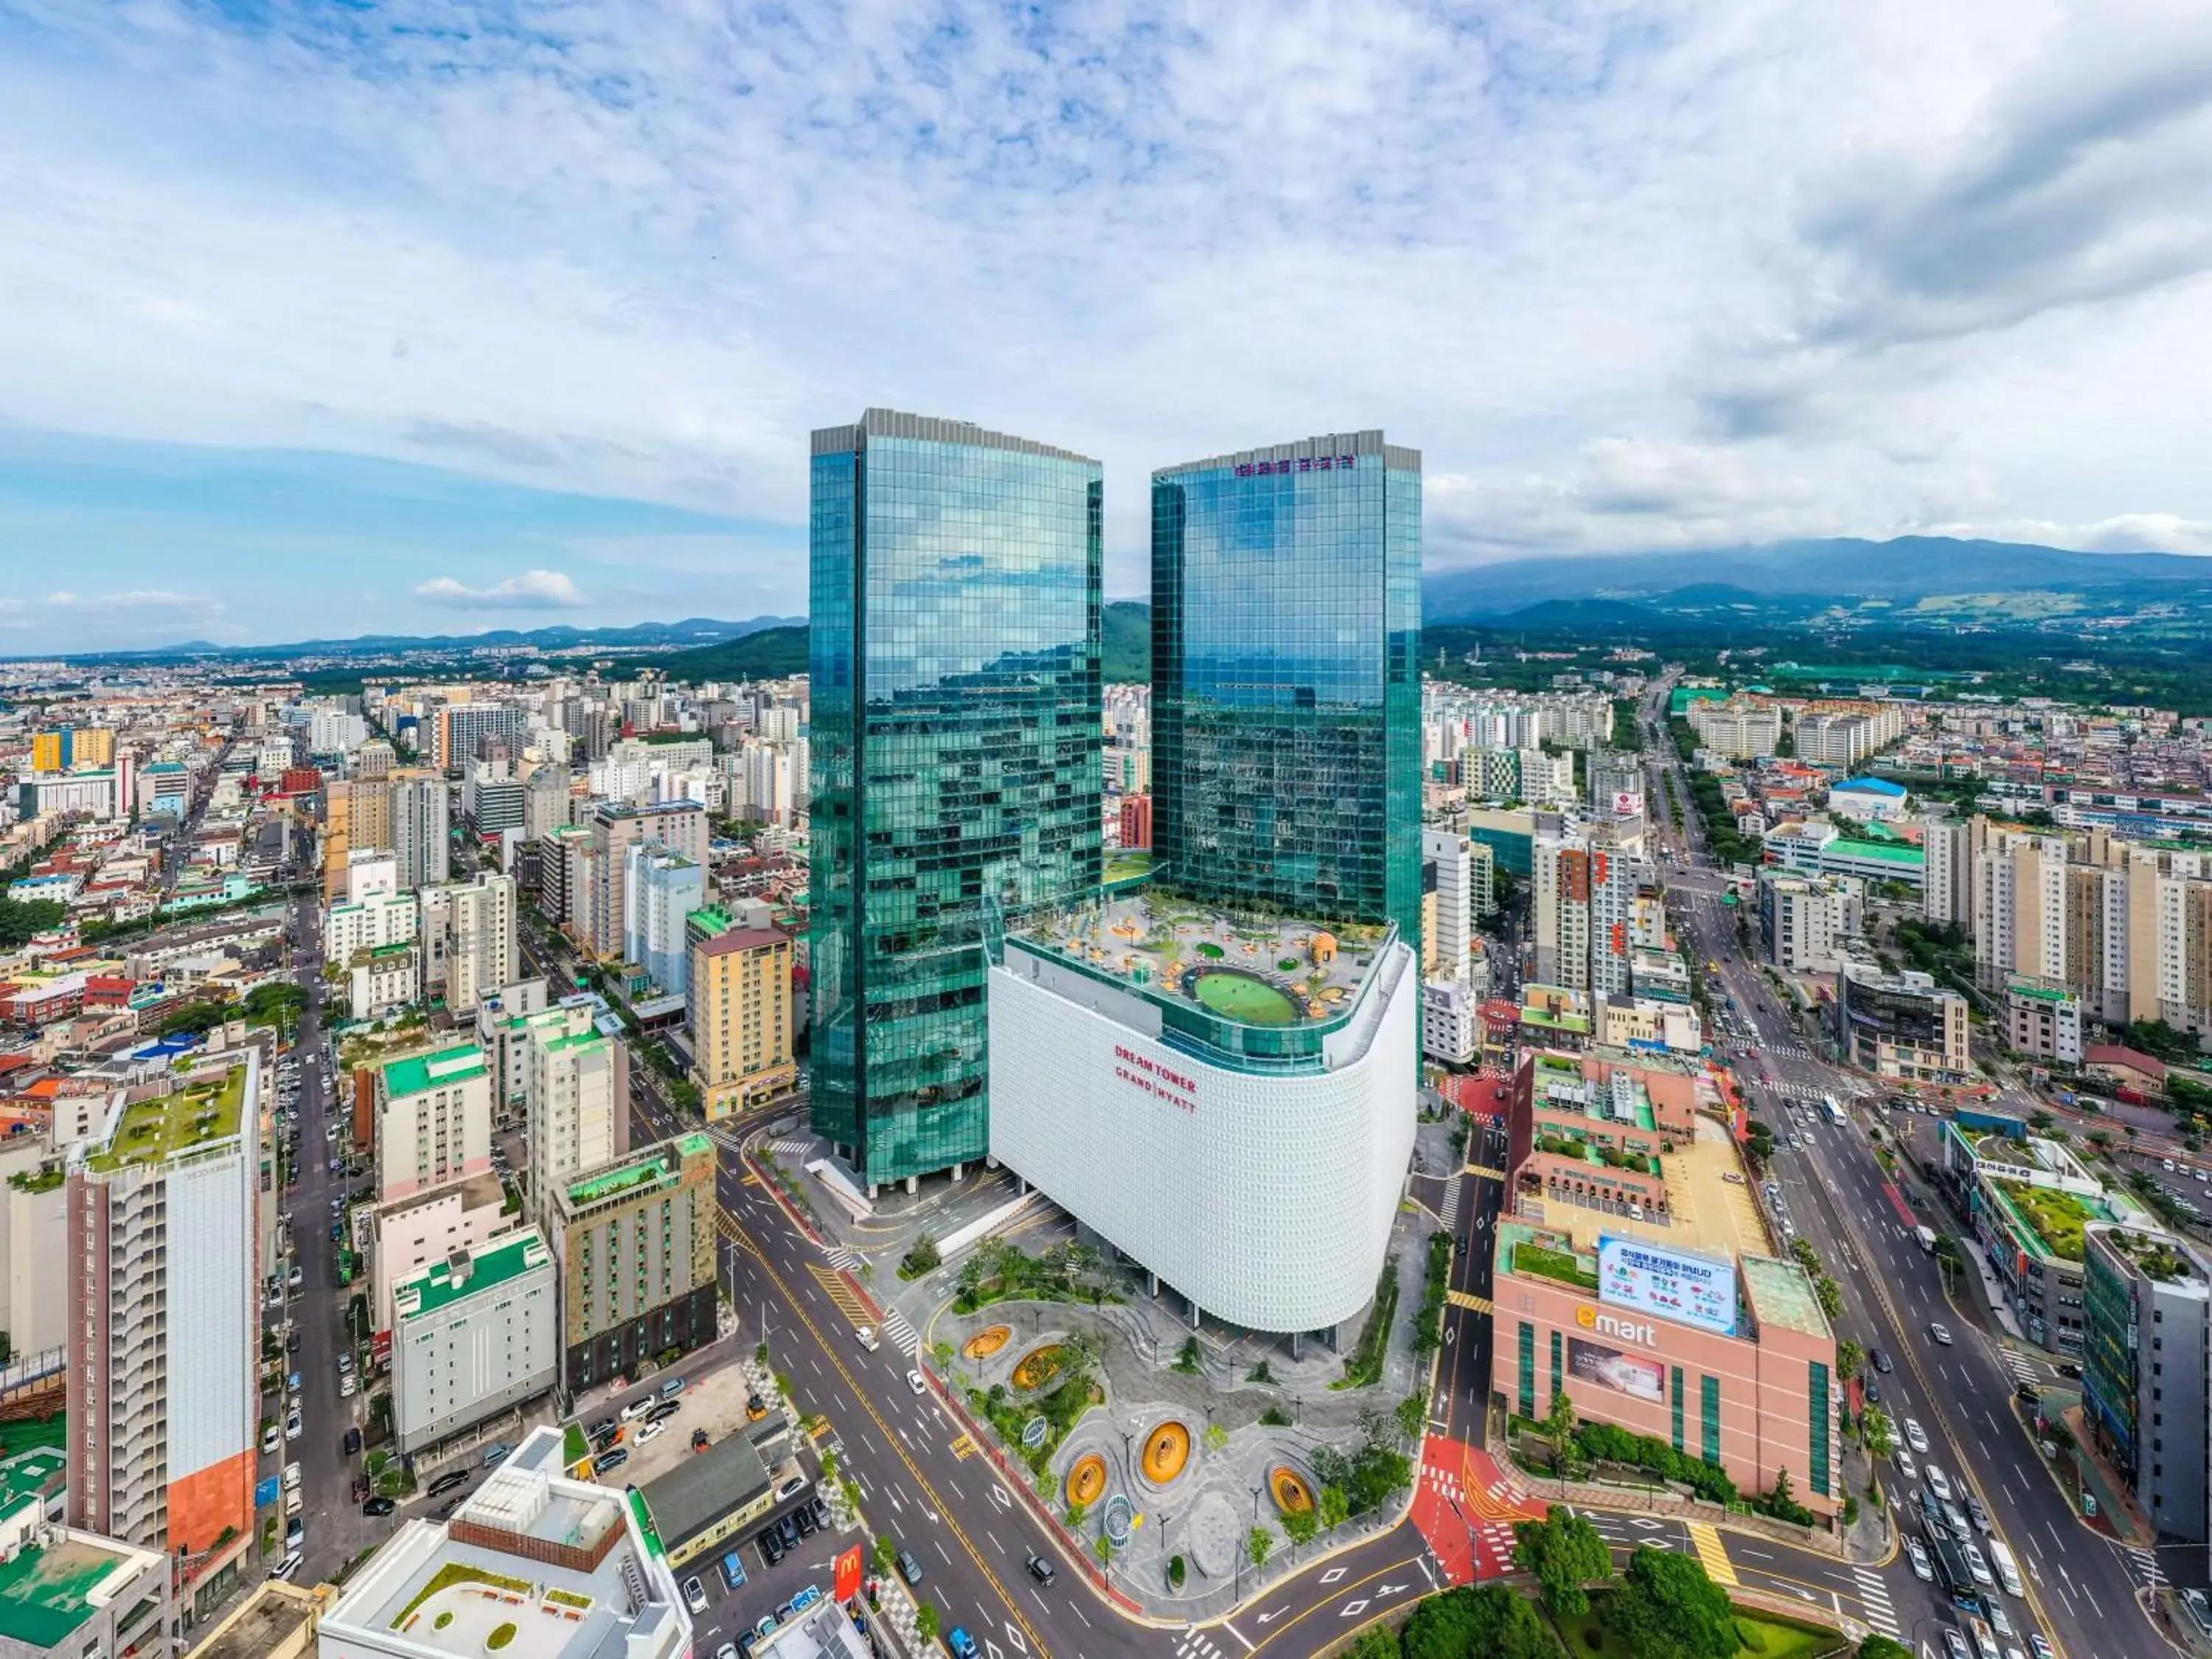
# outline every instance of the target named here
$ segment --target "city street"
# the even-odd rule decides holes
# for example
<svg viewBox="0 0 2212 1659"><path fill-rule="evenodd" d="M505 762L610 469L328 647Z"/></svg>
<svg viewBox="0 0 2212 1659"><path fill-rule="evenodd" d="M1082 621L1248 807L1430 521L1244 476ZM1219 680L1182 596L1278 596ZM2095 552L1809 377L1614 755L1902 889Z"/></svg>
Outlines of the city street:
<svg viewBox="0 0 2212 1659"><path fill-rule="evenodd" d="M1859 1108L1845 1127L1836 1128L1812 1108L1823 1094L1848 1103L1869 1091L1869 1081L1824 1063L1746 954L1733 909L1719 904L1717 872L1669 873L1671 906L1686 954L1720 965L1714 984L1731 994L1751 1034L1749 1062L1738 1065L1753 1114L1772 1126L1781 1144L1772 1164L1792 1219L1845 1291L1838 1334L1887 1353L1899 1369L1877 1379L1892 1419L1917 1419L1929 1440L1929 1461L1960 1477L1982 1499L2022 1564L2030 1620L2063 1656L2134 1650L2155 1639L2135 1595L2144 1567L2140 1557L2078 1522L2009 1407L2018 1382L2052 1379L2048 1362L2022 1345L2001 1346L1966 1301L1947 1301L1934 1260L1921 1251L1911 1229L1923 1221L1942 1231L1960 1231L1954 1218L1910 1208L1875 1162ZM1914 1580L1900 1558L1887 1571L1889 1594L1904 1625L1950 1618L1933 1590ZM1703 836L1663 724L1646 748L1659 797L1658 773L1674 771L1686 815L1676 846L1694 852ZM1907 1531L1918 1531L1913 1494L1892 1467L1881 1474ZM1939 1346L1929 1334L1936 1321L1952 1330L1954 1346ZM1783 1138L1794 1133L1804 1149L1790 1149Z"/></svg>

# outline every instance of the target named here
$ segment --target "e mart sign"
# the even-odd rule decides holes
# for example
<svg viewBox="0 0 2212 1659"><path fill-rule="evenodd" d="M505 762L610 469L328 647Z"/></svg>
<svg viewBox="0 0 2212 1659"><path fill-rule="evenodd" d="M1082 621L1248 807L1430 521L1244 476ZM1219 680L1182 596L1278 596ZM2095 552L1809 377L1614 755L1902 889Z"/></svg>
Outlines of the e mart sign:
<svg viewBox="0 0 2212 1659"><path fill-rule="evenodd" d="M1656 1328L1652 1323L1623 1321L1585 1304L1577 1308L1577 1323L1584 1329L1651 1347L1656 1347Z"/></svg>

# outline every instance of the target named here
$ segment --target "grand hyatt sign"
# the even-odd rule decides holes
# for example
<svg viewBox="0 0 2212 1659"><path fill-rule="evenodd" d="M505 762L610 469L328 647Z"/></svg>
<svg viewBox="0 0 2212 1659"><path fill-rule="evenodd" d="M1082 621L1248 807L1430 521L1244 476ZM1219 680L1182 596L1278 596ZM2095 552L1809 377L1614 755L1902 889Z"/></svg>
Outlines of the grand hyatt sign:
<svg viewBox="0 0 2212 1659"><path fill-rule="evenodd" d="M1198 1108L1194 1097L1198 1086L1195 1081L1123 1046L1116 1045L1114 1053L1117 1062L1114 1069L1116 1078L1186 1112L1194 1115Z"/></svg>

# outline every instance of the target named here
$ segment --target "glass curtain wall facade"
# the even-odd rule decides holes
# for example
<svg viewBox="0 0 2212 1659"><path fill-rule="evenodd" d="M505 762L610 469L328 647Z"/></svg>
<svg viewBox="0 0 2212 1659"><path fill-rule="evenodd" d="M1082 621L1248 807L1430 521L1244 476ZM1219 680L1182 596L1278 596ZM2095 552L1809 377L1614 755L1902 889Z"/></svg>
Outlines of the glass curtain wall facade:
<svg viewBox="0 0 2212 1659"><path fill-rule="evenodd" d="M1101 883L1103 481L1097 461L958 422L870 410L860 423L812 434L811 533L812 1123L875 1186L983 1158L988 1145L986 1047L987 937L1009 916L1089 898Z"/></svg>
<svg viewBox="0 0 2212 1659"><path fill-rule="evenodd" d="M1214 902L1361 921L1392 920L1417 951L1420 941L1419 612L1421 482L1419 453L1370 431L1325 436L1161 469L1152 477L1152 689L1155 866L1169 884Z"/></svg>

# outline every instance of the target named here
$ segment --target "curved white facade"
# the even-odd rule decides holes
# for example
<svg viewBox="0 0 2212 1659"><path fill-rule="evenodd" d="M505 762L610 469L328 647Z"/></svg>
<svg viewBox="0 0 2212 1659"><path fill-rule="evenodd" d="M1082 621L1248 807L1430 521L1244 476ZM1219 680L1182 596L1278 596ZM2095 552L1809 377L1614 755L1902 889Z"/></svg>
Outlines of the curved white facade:
<svg viewBox="0 0 2212 1659"><path fill-rule="evenodd" d="M1394 939L1362 987L1351 1024L1329 1039L1323 1072L1265 1073L1209 1064L1158 1039L1159 1012L1144 998L1091 980L1012 941L988 979L991 1154L1211 1316L1269 1334L1320 1330L1352 1317L1370 1301L1386 1252L1414 1139L1421 988L1411 949Z"/></svg>

